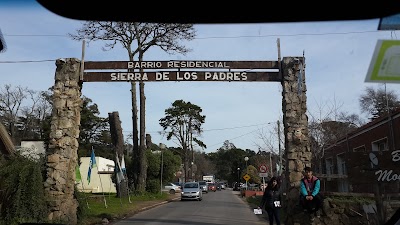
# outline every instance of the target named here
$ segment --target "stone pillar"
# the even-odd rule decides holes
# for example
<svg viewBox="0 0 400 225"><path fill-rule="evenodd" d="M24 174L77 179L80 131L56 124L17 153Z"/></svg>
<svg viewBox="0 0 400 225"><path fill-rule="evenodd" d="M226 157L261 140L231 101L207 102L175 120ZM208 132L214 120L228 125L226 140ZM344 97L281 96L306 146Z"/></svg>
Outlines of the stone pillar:
<svg viewBox="0 0 400 225"><path fill-rule="evenodd" d="M288 213L284 223L286 225L293 225L296 211L296 206L299 202L300 186L300 182L303 175L304 166L311 166L311 154L308 135L308 119L306 113L307 110L306 97L305 70L303 69L304 61L304 57L284 57L282 61L282 95L283 99L282 103L284 131L285 137L285 152L284 156L286 161L285 182L286 198L284 206L284 211Z"/></svg>
<svg viewBox="0 0 400 225"><path fill-rule="evenodd" d="M65 59L57 59L56 64L55 83L53 93L53 106L49 147L46 153L46 179L44 183L45 192L48 209L48 219L52 222L63 223L72 225L77 224L77 212L78 202L74 197L75 175L75 167L77 163L77 158L78 142L80 127L81 97L80 68L80 63L78 59L69 58Z"/></svg>

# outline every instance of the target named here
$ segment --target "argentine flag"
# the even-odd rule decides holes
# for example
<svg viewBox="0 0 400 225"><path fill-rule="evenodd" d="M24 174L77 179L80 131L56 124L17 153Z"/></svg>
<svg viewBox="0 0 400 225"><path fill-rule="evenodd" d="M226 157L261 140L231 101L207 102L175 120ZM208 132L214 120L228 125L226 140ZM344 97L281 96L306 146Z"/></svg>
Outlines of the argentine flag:
<svg viewBox="0 0 400 225"><path fill-rule="evenodd" d="M92 147L91 159L90 157L90 162L88 170L88 177L87 175L88 184L90 184L91 175L92 169L96 167L97 166L96 162L95 155L93 148Z"/></svg>

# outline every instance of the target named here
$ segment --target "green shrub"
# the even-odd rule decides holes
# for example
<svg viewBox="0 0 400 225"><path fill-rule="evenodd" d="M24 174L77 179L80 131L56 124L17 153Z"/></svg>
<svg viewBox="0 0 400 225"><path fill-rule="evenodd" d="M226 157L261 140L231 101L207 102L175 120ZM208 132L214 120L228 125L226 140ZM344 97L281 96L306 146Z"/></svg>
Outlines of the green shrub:
<svg viewBox="0 0 400 225"><path fill-rule="evenodd" d="M160 180L156 179L148 179L147 182L146 187L146 191L152 193L159 193L160 191Z"/></svg>
<svg viewBox="0 0 400 225"><path fill-rule="evenodd" d="M42 173L43 169L41 166L43 165L41 161L28 158L17 155L13 158L5 163L0 169L0 189L3 190L0 194L0 200L2 203L0 214L0 218L8 224L31 223L45 222L47 215L47 207L45 199Z"/></svg>

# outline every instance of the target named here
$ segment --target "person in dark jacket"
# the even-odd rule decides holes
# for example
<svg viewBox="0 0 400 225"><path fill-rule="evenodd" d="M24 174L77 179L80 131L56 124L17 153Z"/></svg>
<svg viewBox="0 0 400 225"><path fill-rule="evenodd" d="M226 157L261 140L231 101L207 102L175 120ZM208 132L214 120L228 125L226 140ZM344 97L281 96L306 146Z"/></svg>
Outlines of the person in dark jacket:
<svg viewBox="0 0 400 225"><path fill-rule="evenodd" d="M269 181L267 187L266 187L260 204L260 208L264 208L266 211L268 215L270 225L273 225L275 219L276 225L280 225L280 218L281 200L280 185L276 177L272 177Z"/></svg>

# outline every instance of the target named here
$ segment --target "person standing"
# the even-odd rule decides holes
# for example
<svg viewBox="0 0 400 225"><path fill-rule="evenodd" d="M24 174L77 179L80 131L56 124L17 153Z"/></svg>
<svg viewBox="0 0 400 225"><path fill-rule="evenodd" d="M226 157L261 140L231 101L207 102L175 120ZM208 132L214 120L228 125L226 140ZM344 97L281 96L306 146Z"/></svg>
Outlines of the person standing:
<svg viewBox="0 0 400 225"><path fill-rule="evenodd" d="M268 215L270 225L273 225L275 219L276 225L280 225L280 218L281 200L280 185L276 177L272 177L269 181L267 187L265 188L259 208L264 208Z"/></svg>
<svg viewBox="0 0 400 225"><path fill-rule="evenodd" d="M322 207L322 203L323 199L321 194L320 193L320 180L315 176L313 174L311 167L306 167L304 173L304 177L301 181L300 186L300 195L301 193L300 200L301 204L306 211L311 214L311 219L313 220L315 216L320 217L320 213L319 209L323 208Z"/></svg>

